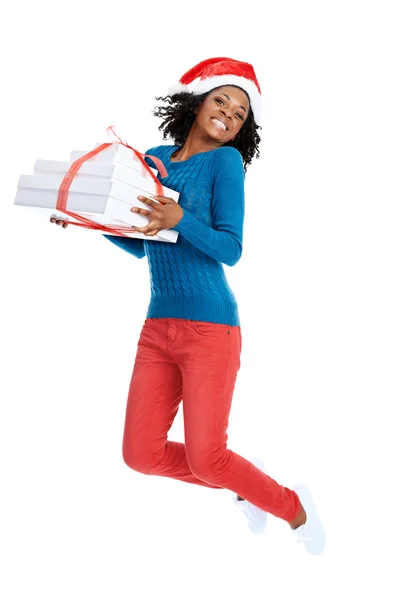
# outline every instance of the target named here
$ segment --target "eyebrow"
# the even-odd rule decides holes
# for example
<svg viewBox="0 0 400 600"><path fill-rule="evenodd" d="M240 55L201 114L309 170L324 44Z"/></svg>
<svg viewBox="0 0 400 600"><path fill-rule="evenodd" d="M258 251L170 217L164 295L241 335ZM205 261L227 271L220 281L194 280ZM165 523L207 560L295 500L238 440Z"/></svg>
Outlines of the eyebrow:
<svg viewBox="0 0 400 600"><path fill-rule="evenodd" d="M230 98L226 93L222 93L222 95L224 95L229 101L230 99ZM239 105L239 108L241 108L246 112L247 112L246 108L241 105Z"/></svg>

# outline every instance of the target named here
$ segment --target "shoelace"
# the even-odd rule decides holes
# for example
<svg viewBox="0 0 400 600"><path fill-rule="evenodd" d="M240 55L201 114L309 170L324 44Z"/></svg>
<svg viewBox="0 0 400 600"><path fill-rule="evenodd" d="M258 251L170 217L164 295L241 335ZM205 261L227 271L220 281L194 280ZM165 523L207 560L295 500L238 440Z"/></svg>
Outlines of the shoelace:
<svg viewBox="0 0 400 600"><path fill-rule="evenodd" d="M293 533L297 539L297 543L301 543L304 541L312 541L313 537L306 525L303 525L298 528L293 530Z"/></svg>
<svg viewBox="0 0 400 600"><path fill-rule="evenodd" d="M243 506L244 511L248 517L249 516L251 520L255 521L258 519L258 515L256 511L254 506L250 503L248 501L245 500L240 502Z"/></svg>
<svg viewBox="0 0 400 600"><path fill-rule="evenodd" d="M258 520L258 515L254 509L254 508L251 504L249 510L250 511L248 511L250 515L252 520L254 521Z"/></svg>

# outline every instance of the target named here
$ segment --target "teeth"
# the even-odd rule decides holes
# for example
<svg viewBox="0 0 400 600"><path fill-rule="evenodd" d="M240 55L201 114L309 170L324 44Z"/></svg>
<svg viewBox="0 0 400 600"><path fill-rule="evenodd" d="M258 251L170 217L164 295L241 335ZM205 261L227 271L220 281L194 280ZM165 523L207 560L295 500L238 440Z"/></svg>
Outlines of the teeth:
<svg viewBox="0 0 400 600"><path fill-rule="evenodd" d="M214 118L212 119L215 124L220 128L226 130L227 130L227 127L218 119Z"/></svg>

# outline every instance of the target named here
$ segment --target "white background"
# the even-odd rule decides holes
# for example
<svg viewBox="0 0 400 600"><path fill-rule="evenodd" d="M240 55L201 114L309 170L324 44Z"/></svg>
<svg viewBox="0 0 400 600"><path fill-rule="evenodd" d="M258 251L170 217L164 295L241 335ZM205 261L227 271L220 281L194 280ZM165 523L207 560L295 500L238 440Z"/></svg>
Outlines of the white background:
<svg viewBox="0 0 400 600"><path fill-rule="evenodd" d="M366 596L398 600L400 591L394 569L399 563L398 421L400 348L399 237L399 18L397 1L264 1L262 15L257 2L81 2L15 2L2 9L2 62L1 343L1 564L0 595L4 600L171 599L351 599ZM36 158L67 160L72 149L89 150L106 138L106 127L116 125L118 134L140 151L163 142L152 109L171 84L196 63L211 56L226 56L253 63L262 88L263 108L261 155L247 171L244 252L237 266L224 268L239 305L243 339L242 359L230 419L228 447L246 457L263 456L268 474L289 488L299 481L309 485L328 536L324 554L314 558L293 541L289 525L271 516L264 536L251 535L228 490L215 490L133 472L122 460L122 437L128 386L150 294L147 259L137 260L97 234L71 226L64 230L13 206L19 175L31 172ZM169 437L184 442L181 408Z"/></svg>

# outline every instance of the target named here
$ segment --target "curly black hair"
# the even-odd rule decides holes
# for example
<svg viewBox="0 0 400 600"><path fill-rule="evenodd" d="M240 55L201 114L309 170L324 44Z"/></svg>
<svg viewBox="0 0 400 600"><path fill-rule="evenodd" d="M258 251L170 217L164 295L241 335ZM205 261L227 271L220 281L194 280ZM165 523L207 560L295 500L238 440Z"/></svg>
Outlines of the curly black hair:
<svg viewBox="0 0 400 600"><path fill-rule="evenodd" d="M163 139L172 138L175 144L183 146L186 140L195 118L194 109L200 105L210 92L205 93L201 95L196 95L191 92L183 92L163 97L156 97L156 100L161 100L168 103L168 106L157 106L152 112L154 116L164 118L158 129L163 132ZM261 139L257 132L262 127L255 124L253 112L250 105L249 113L247 118L239 132L234 139L226 144L235 148L241 153L245 172L250 164L255 154L258 159L260 155L259 146Z"/></svg>

